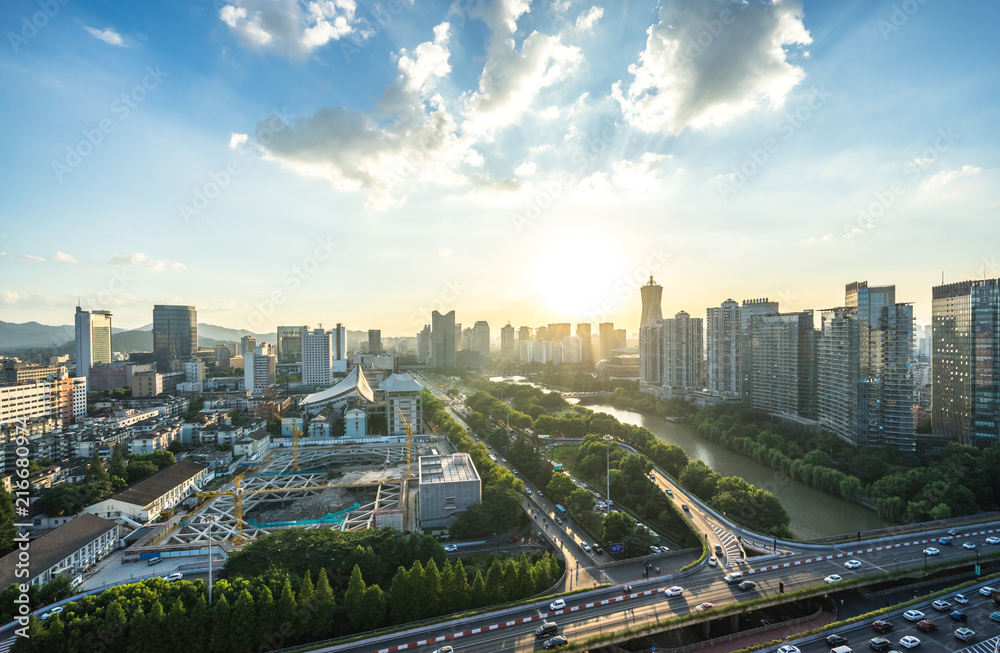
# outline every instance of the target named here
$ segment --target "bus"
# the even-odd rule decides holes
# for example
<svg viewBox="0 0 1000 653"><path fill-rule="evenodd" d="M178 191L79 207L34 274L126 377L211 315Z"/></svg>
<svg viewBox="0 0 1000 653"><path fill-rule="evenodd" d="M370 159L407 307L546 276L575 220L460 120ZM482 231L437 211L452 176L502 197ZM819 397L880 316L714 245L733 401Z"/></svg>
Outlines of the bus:
<svg viewBox="0 0 1000 653"><path fill-rule="evenodd" d="M565 518L567 515L567 510L560 505L558 503L555 507L556 512L559 516Z"/></svg>
<svg viewBox="0 0 1000 653"><path fill-rule="evenodd" d="M553 461L552 462L552 466L554 471L562 471L564 466L560 463Z"/></svg>

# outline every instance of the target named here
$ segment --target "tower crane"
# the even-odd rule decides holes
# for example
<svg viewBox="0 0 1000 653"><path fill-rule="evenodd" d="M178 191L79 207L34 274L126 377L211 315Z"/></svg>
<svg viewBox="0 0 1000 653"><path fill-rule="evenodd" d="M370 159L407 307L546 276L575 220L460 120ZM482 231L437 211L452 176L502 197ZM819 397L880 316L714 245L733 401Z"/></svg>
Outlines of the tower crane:
<svg viewBox="0 0 1000 653"><path fill-rule="evenodd" d="M293 436L292 442L293 454L292 470L299 471L298 454L298 438L303 435L294 422L289 422L280 416L277 416L279 420L291 429Z"/></svg>
<svg viewBox="0 0 1000 653"><path fill-rule="evenodd" d="M397 411L404 425L406 436L406 460L407 470L406 479L409 480L412 476L412 442L413 430L408 420L402 411L400 407L397 406Z"/></svg>

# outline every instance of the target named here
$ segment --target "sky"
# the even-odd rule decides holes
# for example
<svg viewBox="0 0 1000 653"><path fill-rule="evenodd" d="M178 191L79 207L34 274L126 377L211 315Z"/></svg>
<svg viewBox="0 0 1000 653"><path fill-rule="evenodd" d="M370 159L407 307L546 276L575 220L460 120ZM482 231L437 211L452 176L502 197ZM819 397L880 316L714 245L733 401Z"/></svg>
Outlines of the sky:
<svg viewBox="0 0 1000 653"><path fill-rule="evenodd" d="M113 310L118 328L149 324L154 303L194 305L202 322L266 333L277 325L344 323L350 329L381 328L384 335L414 335L436 310L455 310L457 322L538 326L552 322L606 322L635 331L640 317L639 286L653 276L663 287L663 316L685 310L696 317L725 300L770 297L786 311L842 306L845 283L896 284L898 301L914 302L918 324L929 323L932 285L1000 274L997 106L1000 3L968 0L726 0L453 0L214 0L117 3L80 0L7 0L0 9L0 117L5 130L0 156L0 321L71 324L74 307Z"/></svg>

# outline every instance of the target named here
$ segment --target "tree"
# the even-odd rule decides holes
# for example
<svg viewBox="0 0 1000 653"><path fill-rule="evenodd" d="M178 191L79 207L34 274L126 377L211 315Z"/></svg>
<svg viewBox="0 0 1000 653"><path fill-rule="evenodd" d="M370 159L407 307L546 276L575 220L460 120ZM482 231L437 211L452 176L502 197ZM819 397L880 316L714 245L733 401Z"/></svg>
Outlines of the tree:
<svg viewBox="0 0 1000 653"><path fill-rule="evenodd" d="M128 480L128 472L126 468L125 462L120 443L116 443L113 448L112 455L108 472L111 477L116 477L124 480Z"/></svg>
<svg viewBox="0 0 1000 653"><path fill-rule="evenodd" d="M158 471L158 467L153 462L144 460L138 460L130 463L127 469L128 479L129 484L133 484L153 475Z"/></svg>
<svg viewBox="0 0 1000 653"><path fill-rule="evenodd" d="M549 497L556 503L563 503L572 492L577 489L570 476L564 473L555 473L552 477L545 490Z"/></svg>
<svg viewBox="0 0 1000 653"><path fill-rule="evenodd" d="M679 479L682 485L702 500L708 500L715 494L720 475L712 471L710 467L702 461L698 460L693 460L686 465Z"/></svg>
<svg viewBox="0 0 1000 653"><path fill-rule="evenodd" d="M331 588L325 568L320 568L316 588L312 600L311 636L315 639L327 637L335 620L336 608L335 598Z"/></svg>
<svg viewBox="0 0 1000 653"><path fill-rule="evenodd" d="M211 649L218 651L225 651L229 649L229 640L231 625L231 609L224 593L211 609L212 625L211 624L212 639L213 643Z"/></svg>
<svg viewBox="0 0 1000 653"><path fill-rule="evenodd" d="M108 481L108 474L103 465L103 462L98 453L95 446L94 454L89 464L86 479L86 483L102 483Z"/></svg>
<svg viewBox="0 0 1000 653"><path fill-rule="evenodd" d="M15 497L4 489L0 487L0 556L13 548L14 538L17 532L15 525L14 505Z"/></svg>
<svg viewBox="0 0 1000 653"><path fill-rule="evenodd" d="M252 650L261 638L260 626L256 619L255 603L249 591L245 588L237 599L231 614L231 627L230 642L228 648L235 653Z"/></svg>
<svg viewBox="0 0 1000 653"><path fill-rule="evenodd" d="M590 491L580 488L572 492L567 499L567 508L575 514L583 514L593 509L596 503L596 499Z"/></svg>
<svg viewBox="0 0 1000 653"><path fill-rule="evenodd" d="M347 590L344 595L344 605L347 617L354 632L361 630L365 620L365 595L367 587L363 579L359 566L355 565L353 569Z"/></svg>

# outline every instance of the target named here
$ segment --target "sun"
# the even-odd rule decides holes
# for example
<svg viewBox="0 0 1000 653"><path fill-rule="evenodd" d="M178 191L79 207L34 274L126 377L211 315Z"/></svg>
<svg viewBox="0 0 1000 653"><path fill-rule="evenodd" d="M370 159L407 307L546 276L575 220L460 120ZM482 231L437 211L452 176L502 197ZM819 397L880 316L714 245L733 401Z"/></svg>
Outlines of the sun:
<svg viewBox="0 0 1000 653"><path fill-rule="evenodd" d="M604 239L597 235L565 237L539 248L536 254L532 281L542 308L553 316L553 321L574 321L595 318L617 309L623 295L615 290L616 282L622 279L623 260L616 250L612 236Z"/></svg>

